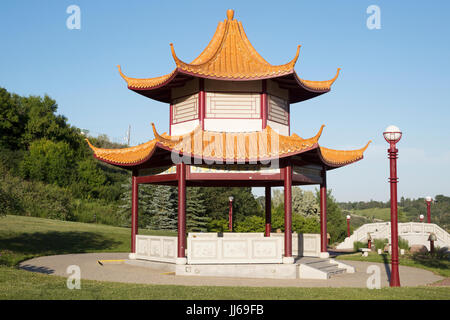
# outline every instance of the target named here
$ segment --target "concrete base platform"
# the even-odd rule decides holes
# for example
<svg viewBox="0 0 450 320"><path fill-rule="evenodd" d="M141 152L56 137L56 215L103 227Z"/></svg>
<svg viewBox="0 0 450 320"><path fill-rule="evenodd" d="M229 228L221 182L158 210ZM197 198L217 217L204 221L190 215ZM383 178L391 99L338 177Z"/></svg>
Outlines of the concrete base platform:
<svg viewBox="0 0 450 320"><path fill-rule="evenodd" d="M176 265L176 275L189 276L198 276L244 278L255 278L278 279L296 279L298 276L298 265L294 264L238 264L232 265L225 264L223 265Z"/></svg>
<svg viewBox="0 0 450 320"><path fill-rule="evenodd" d="M163 272L173 272L178 276L192 276L215 277L245 278L266 279L329 279L331 276L348 272L351 273L355 271L352 267L339 262L338 263L331 259L324 259L309 257L296 257L291 264L223 264L219 265L215 264L198 264L182 265L170 263L148 261L146 260L125 260L126 264L142 267L146 267Z"/></svg>

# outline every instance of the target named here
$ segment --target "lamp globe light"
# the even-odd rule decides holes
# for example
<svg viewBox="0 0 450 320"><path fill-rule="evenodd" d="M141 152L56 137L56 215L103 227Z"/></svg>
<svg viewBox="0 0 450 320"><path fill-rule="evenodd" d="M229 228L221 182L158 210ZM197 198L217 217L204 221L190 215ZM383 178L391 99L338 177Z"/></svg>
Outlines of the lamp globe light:
<svg viewBox="0 0 450 320"><path fill-rule="evenodd" d="M398 142L401 139L402 133L401 131L397 126L391 125L387 127L383 133L383 135L386 141L390 143L394 142L394 143Z"/></svg>

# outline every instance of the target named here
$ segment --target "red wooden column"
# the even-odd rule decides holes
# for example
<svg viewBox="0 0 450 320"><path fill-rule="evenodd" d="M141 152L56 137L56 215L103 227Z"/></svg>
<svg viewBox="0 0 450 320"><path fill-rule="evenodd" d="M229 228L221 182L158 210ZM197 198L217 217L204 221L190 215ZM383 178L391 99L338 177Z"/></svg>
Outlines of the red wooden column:
<svg viewBox="0 0 450 320"><path fill-rule="evenodd" d="M206 95L204 87L204 80L205 79L201 78L199 80L199 94L198 98L199 108L199 120L202 130L204 130L205 126L204 127L204 122L206 110Z"/></svg>
<svg viewBox="0 0 450 320"><path fill-rule="evenodd" d="M284 169L284 198L285 220L284 245L284 249L285 253L283 259L283 263L293 263L294 261L292 254L292 166L289 162Z"/></svg>
<svg viewBox="0 0 450 320"><path fill-rule="evenodd" d="M178 239L177 264L186 264L185 248L186 250L186 164L182 162L177 165L178 189Z"/></svg>
<svg viewBox="0 0 450 320"><path fill-rule="evenodd" d="M136 236L138 233L138 196L139 190L137 180L137 174L138 176L137 170L133 170L132 175L132 206L131 227L131 253L134 254L136 253Z"/></svg>
<svg viewBox="0 0 450 320"><path fill-rule="evenodd" d="M262 90L260 99L261 103L261 109L262 125L262 129L265 129L267 125L268 113L268 108L267 89L267 81L268 80L264 79L262 81Z"/></svg>
<svg viewBox="0 0 450 320"><path fill-rule="evenodd" d="M328 239L327 238L327 192L326 175L326 171L327 170L323 169L322 174L322 182L320 185L320 239L321 257L328 256L327 249L327 243Z"/></svg>
<svg viewBox="0 0 450 320"><path fill-rule="evenodd" d="M266 237L270 237L271 227L271 187L269 186L270 187L265 187L265 235Z"/></svg>

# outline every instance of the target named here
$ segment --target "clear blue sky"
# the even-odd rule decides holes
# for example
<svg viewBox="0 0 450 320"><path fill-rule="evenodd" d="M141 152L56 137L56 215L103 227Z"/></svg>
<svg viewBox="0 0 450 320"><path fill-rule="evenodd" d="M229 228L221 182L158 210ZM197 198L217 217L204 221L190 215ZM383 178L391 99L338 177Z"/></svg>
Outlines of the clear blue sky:
<svg viewBox="0 0 450 320"><path fill-rule="evenodd" d="M404 134L398 146L399 196L418 198L428 195L450 194L450 128L450 48L449 1L253 1L89 1L85 0L57 1L3 1L0 5L0 86L21 95L49 95L59 103L58 112L66 116L72 125L89 130L94 134L104 133L116 140L125 136L128 125L132 125L131 144L139 144L153 138L150 122L155 122L159 131L167 131L169 114L167 105L150 100L127 89L116 68L119 63L125 74L134 77L153 77L169 73L176 67L171 57L169 43L173 42L178 55L187 62L196 57L209 42L219 21L226 19L226 9L235 9L235 19L242 21L248 37L260 54L272 64L282 64L292 59L298 44L303 46L295 69L302 78L313 80L326 80L334 76L337 67L343 68L330 93L292 106L291 131L305 138L314 135L323 123L327 125L319 143L329 148L344 149L360 148L369 140L373 141L362 161L329 173L328 184L338 201L389 200L387 144L382 137L383 130L392 123L400 127ZM81 8L81 30L70 30L66 27L67 7L73 3ZM381 10L381 30L369 30L366 25L368 5L378 5Z"/></svg>

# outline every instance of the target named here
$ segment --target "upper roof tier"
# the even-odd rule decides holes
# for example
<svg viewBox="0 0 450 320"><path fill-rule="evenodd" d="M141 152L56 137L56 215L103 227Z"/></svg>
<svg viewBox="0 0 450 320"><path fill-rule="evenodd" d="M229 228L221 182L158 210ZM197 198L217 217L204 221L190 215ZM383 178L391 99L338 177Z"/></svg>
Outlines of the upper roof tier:
<svg viewBox="0 0 450 320"><path fill-rule="evenodd" d="M173 44L170 44L176 67L171 73L159 77L142 79L128 77L123 74L119 65L119 72L128 84L128 88L143 95L156 100L170 103L170 88L181 85L194 77L230 81L246 81L266 79L273 79L282 87L290 91L290 103L306 100L329 91L333 83L337 78L340 68L332 79L324 81L314 81L302 79L295 72L294 67L299 55L300 49L300 44L293 59L284 65L273 65L267 62L255 49L247 38L241 22L233 19L234 10L227 10L227 19L219 23L212 39L200 55L190 63L184 62L176 55Z"/></svg>

